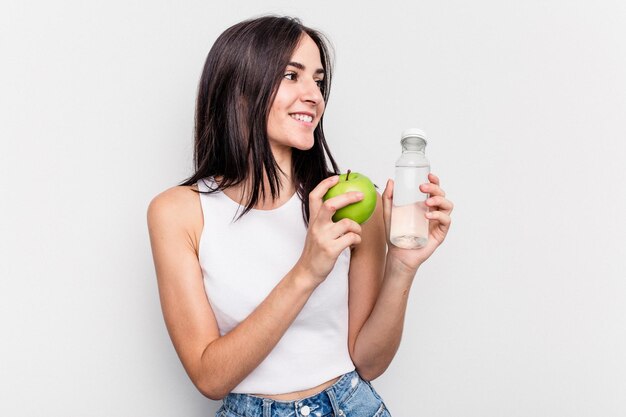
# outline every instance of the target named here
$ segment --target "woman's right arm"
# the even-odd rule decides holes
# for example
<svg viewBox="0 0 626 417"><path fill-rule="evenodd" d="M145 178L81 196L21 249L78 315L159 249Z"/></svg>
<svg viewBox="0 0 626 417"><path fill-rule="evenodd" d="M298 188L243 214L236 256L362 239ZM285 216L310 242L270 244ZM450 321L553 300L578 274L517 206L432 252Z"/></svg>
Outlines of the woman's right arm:
<svg viewBox="0 0 626 417"><path fill-rule="evenodd" d="M202 226L202 213L197 193L186 187L175 187L155 197L148 209L148 225L163 314L167 328L178 355L187 373L200 392L212 399L222 399L260 364L275 346L297 316L314 290L327 276L343 249L360 242L360 226L353 221L332 222L331 218L336 210L361 199L356 193L347 193L322 203L322 196L336 181L330 177L313 190L310 196L311 220L302 256L296 264L252 313L228 334L220 337L216 320L205 294L197 249Z"/></svg>

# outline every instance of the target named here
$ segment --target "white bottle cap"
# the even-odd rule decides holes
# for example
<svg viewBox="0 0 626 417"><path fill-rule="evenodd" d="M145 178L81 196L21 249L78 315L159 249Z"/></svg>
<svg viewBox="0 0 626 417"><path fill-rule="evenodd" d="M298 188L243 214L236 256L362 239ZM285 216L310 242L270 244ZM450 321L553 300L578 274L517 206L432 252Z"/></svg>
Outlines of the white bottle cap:
<svg viewBox="0 0 626 417"><path fill-rule="evenodd" d="M420 129L416 128L411 128L403 131L401 137L401 142L405 139L411 137L417 137L422 139L426 143L427 143L426 139L426 135L425 132Z"/></svg>

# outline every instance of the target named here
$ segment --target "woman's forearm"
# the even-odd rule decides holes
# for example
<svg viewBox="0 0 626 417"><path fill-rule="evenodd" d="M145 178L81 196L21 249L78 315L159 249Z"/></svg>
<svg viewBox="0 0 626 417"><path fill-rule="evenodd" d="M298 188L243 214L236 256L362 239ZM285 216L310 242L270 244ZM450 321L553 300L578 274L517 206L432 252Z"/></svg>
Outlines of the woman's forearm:
<svg viewBox="0 0 626 417"><path fill-rule="evenodd" d="M389 255L386 258L383 282L377 300L369 317L361 329L357 337L352 358L358 371L365 380L372 380L379 376L386 370L396 353L401 340L409 293L416 271L406 267Z"/></svg>
<svg viewBox="0 0 626 417"><path fill-rule="evenodd" d="M230 392L261 363L276 345L303 308L316 286L308 279L305 272L295 266L280 282L251 314L229 333L211 342L202 353L196 372L194 383L203 394L212 399L221 399Z"/></svg>

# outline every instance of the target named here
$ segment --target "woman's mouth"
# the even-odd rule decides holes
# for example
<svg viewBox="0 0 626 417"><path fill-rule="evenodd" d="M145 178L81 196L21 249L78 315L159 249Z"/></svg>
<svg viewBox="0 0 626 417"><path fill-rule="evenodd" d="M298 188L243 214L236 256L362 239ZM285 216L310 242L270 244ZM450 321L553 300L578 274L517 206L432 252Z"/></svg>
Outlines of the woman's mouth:
<svg viewBox="0 0 626 417"><path fill-rule="evenodd" d="M306 114L298 113L293 113L289 115L291 116L290 117L298 121L302 122L306 124L312 124L313 118L312 116Z"/></svg>

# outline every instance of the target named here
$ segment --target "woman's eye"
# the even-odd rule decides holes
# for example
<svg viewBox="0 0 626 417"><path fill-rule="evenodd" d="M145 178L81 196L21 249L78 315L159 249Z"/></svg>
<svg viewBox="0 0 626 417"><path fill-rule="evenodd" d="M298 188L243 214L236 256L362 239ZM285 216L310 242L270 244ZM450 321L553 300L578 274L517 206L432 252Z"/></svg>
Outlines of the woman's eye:
<svg viewBox="0 0 626 417"><path fill-rule="evenodd" d="M297 81L298 79L298 74L295 72L288 72L284 74L284 78L289 80L292 81ZM323 89L324 87L324 81L325 80L321 79L319 80L315 80L315 82L318 87L318 88Z"/></svg>

